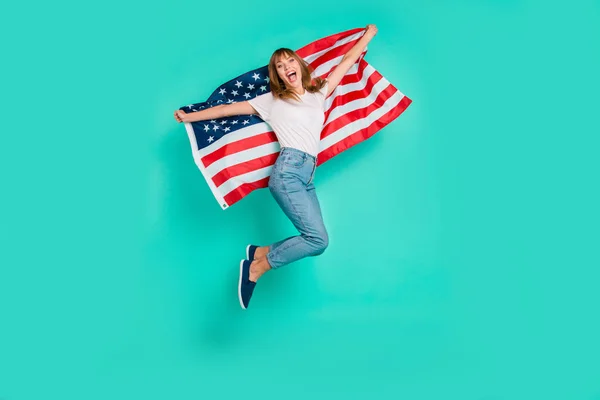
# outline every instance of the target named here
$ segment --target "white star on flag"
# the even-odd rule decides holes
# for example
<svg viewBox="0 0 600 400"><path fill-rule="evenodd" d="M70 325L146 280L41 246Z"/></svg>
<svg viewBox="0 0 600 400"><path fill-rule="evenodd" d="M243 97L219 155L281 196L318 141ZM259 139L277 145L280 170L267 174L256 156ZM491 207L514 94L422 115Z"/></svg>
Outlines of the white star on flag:
<svg viewBox="0 0 600 400"><path fill-rule="evenodd" d="M209 143L210 143L214 141L214 137L212 136L211 136L207 139Z"/></svg>
<svg viewBox="0 0 600 400"><path fill-rule="evenodd" d="M256 87L252 84L249 84L248 87L249 90L251 90L255 88Z"/></svg>
<svg viewBox="0 0 600 400"><path fill-rule="evenodd" d="M253 73L255 74L251 77L253 77L255 81L259 79L260 77L261 76L257 73Z"/></svg>
<svg viewBox="0 0 600 400"><path fill-rule="evenodd" d="M222 88L221 88L219 92L221 95L226 94L226 89Z"/></svg>
<svg viewBox="0 0 600 400"><path fill-rule="evenodd" d="M227 132L231 129L229 127L225 127L224 130L224 132Z"/></svg>
<svg viewBox="0 0 600 400"><path fill-rule="evenodd" d="M215 125L213 127L214 132L215 130L216 132L219 128L219 126Z"/></svg>
<svg viewBox="0 0 600 400"><path fill-rule="evenodd" d="M235 85L239 88L243 86L242 82L236 81L236 84Z"/></svg>
<svg viewBox="0 0 600 400"><path fill-rule="evenodd" d="M245 125L249 123L249 120L244 120L243 123L243 125Z"/></svg>
<svg viewBox="0 0 600 400"><path fill-rule="evenodd" d="M204 125L204 129L207 133L210 129L208 125Z"/></svg>
<svg viewBox="0 0 600 400"><path fill-rule="evenodd" d="M266 86L260 86L261 91L266 91Z"/></svg>
<svg viewBox="0 0 600 400"><path fill-rule="evenodd" d="M232 95L237 96L238 94L239 93L235 90L234 89L231 93Z"/></svg>
<svg viewBox="0 0 600 400"><path fill-rule="evenodd" d="M251 97L249 93L245 93L244 96L244 97L248 99L249 98Z"/></svg>

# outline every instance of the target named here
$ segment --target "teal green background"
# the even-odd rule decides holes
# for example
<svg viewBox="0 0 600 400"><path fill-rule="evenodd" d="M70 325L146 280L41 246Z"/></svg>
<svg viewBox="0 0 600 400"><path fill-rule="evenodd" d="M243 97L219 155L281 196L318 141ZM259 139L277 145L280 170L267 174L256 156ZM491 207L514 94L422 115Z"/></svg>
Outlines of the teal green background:
<svg viewBox="0 0 600 400"><path fill-rule="evenodd" d="M248 1L112 2L101 3L62 2L1 5L0 28L2 46L0 292L0 400L59 399L454 399L467 400L600 399L599 255L598 120L600 4L592 0L567 3L535 1L346 1L342 3ZM264 276L247 311L240 310L236 292L238 265L248 242L267 244L295 232L266 189L257 191L229 209L221 210L193 161L185 129L173 119L173 111L182 105L205 100L220 83L266 63L276 46L298 48L316 39L375 22L380 31L369 47L367 60L414 102L405 113L371 139L332 159L317 170L316 183L331 241L327 252Z"/></svg>

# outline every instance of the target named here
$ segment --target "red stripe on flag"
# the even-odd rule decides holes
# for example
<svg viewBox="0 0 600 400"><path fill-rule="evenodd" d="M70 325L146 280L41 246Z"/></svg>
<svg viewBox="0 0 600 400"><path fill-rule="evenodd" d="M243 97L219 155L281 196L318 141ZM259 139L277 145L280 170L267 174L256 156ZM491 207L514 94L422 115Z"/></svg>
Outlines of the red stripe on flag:
<svg viewBox="0 0 600 400"><path fill-rule="evenodd" d="M254 190L267 187L270 177L266 177L257 181L249 183L245 183L239 186L235 189L230 192L226 195L224 197L225 202L230 206L240 200Z"/></svg>
<svg viewBox="0 0 600 400"><path fill-rule="evenodd" d="M370 125L348 136L322 151L318 155L317 167L321 165L336 155L344 151L369 138L396 118L405 111L407 107L411 104L412 100L405 96L399 103L399 104L381 117L376 120Z"/></svg>
<svg viewBox="0 0 600 400"><path fill-rule="evenodd" d="M305 58L310 55L333 46L337 41L344 38L365 30L364 28L357 28L336 34L320 39L301 48L296 51L296 52L300 57Z"/></svg>
<svg viewBox="0 0 600 400"><path fill-rule="evenodd" d="M311 62L310 65L313 69L317 69L321 65L326 63L337 57L345 55L359 40L355 40L330 50L320 56Z"/></svg>
<svg viewBox="0 0 600 400"><path fill-rule="evenodd" d="M240 163L224 169L212 177L213 183L218 187L231 178L237 176L267 167L274 164L280 152L275 153L264 156Z"/></svg>
<svg viewBox="0 0 600 400"><path fill-rule="evenodd" d="M201 158L201 161L206 169L213 163L226 156L237 153L241 151L256 147L273 142L277 140L275 133L271 131L264 133L230 143Z"/></svg>

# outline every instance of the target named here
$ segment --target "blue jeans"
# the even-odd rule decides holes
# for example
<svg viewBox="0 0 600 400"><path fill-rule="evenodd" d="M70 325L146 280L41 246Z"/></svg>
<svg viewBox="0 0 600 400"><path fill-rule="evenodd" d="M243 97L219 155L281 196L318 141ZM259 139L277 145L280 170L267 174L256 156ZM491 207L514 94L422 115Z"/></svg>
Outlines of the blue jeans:
<svg viewBox="0 0 600 400"><path fill-rule="evenodd" d="M277 268L306 257L319 255L323 253L328 245L328 235L324 225L320 207L316 194L313 180L316 168L316 157L297 149L283 147L270 175L269 189L278 204L297 229L300 235L290 237L270 245L267 258L271 268Z"/></svg>

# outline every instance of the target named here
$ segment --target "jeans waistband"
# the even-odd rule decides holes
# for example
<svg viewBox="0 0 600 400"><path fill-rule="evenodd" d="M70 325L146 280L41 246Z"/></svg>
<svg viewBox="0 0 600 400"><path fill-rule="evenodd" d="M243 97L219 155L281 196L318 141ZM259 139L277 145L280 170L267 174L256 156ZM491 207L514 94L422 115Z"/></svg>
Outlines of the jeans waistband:
<svg viewBox="0 0 600 400"><path fill-rule="evenodd" d="M307 157L311 159L315 162L317 161L317 158L314 156L310 154L295 148L287 147L281 147L280 152L283 153L284 151L287 152L294 152L300 154L306 155Z"/></svg>

